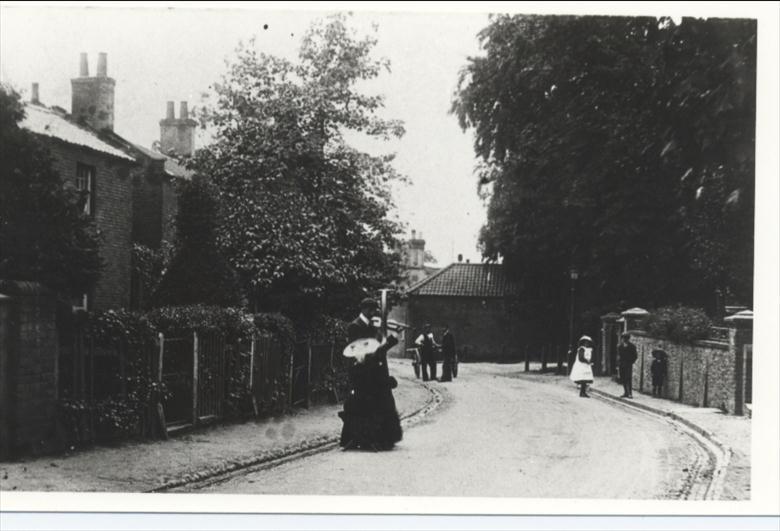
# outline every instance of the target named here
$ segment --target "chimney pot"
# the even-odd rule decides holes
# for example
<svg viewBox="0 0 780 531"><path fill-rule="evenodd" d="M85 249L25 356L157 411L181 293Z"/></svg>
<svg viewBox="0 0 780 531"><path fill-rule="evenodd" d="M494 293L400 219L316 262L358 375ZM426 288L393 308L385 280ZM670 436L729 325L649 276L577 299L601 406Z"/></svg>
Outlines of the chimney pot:
<svg viewBox="0 0 780 531"><path fill-rule="evenodd" d="M413 240L416 239L416 230L412 230L411 232L411 236Z"/></svg>
<svg viewBox="0 0 780 531"><path fill-rule="evenodd" d="M470 259L466 259L466 263L469 264L470 263Z"/></svg>
<svg viewBox="0 0 780 531"><path fill-rule="evenodd" d="M107 53L102 52L98 54L97 73L97 77L107 77Z"/></svg>
<svg viewBox="0 0 780 531"><path fill-rule="evenodd" d="M31 103L36 104L40 103L39 102L39 83L32 83L31 99Z"/></svg>
<svg viewBox="0 0 780 531"><path fill-rule="evenodd" d="M463 260L463 256L462 254L458 254L457 261L458 259L458 263L461 263Z"/></svg>
<svg viewBox="0 0 780 531"><path fill-rule="evenodd" d="M80 77L89 77L88 61L88 57L87 53L83 52L80 55L80 69L79 73Z"/></svg>
<svg viewBox="0 0 780 531"><path fill-rule="evenodd" d="M172 101L168 101L167 104L166 119L170 119L172 120L175 118L174 113L174 102Z"/></svg>
<svg viewBox="0 0 780 531"><path fill-rule="evenodd" d="M188 113L188 109L187 102L185 101L181 101L180 104L180 120L186 120L189 118Z"/></svg>

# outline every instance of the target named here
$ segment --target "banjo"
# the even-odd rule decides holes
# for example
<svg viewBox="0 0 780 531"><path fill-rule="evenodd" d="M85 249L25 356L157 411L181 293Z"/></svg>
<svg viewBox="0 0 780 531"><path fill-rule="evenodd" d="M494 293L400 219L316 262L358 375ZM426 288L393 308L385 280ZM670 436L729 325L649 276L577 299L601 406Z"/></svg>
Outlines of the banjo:
<svg viewBox="0 0 780 531"><path fill-rule="evenodd" d="M397 339L387 334L388 328L393 328L395 332L407 327L407 325L395 322L388 322L387 316L388 312L387 295L388 290L384 289L381 292L381 317L375 317L372 321L374 325L379 327L382 340L371 338L363 338L355 340L346 346L343 352L343 356L354 359L361 364L367 355L374 354L384 353L398 343Z"/></svg>

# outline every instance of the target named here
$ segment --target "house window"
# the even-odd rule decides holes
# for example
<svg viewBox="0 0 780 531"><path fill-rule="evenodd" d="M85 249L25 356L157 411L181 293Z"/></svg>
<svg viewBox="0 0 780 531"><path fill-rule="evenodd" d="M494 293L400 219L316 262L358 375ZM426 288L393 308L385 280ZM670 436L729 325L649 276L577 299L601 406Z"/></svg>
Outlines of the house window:
<svg viewBox="0 0 780 531"><path fill-rule="evenodd" d="M88 294L83 294L80 296L72 298L72 309L75 311L88 311Z"/></svg>
<svg viewBox="0 0 780 531"><path fill-rule="evenodd" d="M76 176L76 188L84 194L84 214L91 217L94 213L94 184L96 171L94 166L90 166L82 163L77 163Z"/></svg>

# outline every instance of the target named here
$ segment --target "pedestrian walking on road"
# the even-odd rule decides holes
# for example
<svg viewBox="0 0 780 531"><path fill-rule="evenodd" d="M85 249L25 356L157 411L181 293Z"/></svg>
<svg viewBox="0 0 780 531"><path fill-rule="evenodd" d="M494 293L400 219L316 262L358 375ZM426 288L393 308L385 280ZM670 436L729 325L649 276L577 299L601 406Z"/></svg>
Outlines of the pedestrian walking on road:
<svg viewBox="0 0 780 531"><path fill-rule="evenodd" d="M422 368L423 381L436 380L437 370L437 366L435 356L435 349L440 346L435 342L430 323L426 324L423 329L423 333L416 339L415 343L420 349ZM430 368L430 377L429 375Z"/></svg>
<svg viewBox="0 0 780 531"><path fill-rule="evenodd" d="M653 350L652 353L653 360L651 364L652 388L653 397L662 397L662 388L666 377L667 367L666 353L661 350Z"/></svg>
<svg viewBox="0 0 780 531"><path fill-rule="evenodd" d="M454 337L448 325L445 325L445 330L442 339L442 351L443 357L442 376L440 381L445 382L451 382L453 377L455 368L456 357L455 342Z"/></svg>
<svg viewBox="0 0 780 531"><path fill-rule="evenodd" d="M373 324L372 319L378 311L376 302L371 299L364 299L361 303L361 314L348 325L347 332L349 344L345 351L354 354L348 371L349 383L349 392L339 416L343 422L340 444L345 450L362 448L377 451L390 449L402 439L402 430L392 390L397 387L397 380L389 374L387 363L387 351L398 343L397 338L390 336L383 342L379 341L380 332Z"/></svg>
<svg viewBox="0 0 780 531"><path fill-rule="evenodd" d="M632 379L633 365L637 359L637 350L634 344L630 342L630 333L624 333L621 337L621 343L618 347L619 368L620 376L624 391L622 398L633 398L632 393Z"/></svg>
<svg viewBox="0 0 780 531"><path fill-rule="evenodd" d="M593 383L592 360L592 347L593 343L591 337L584 335L578 340L578 346L574 362L569 376L570 380L579 385L580 391L580 397L589 397L587 391L588 385Z"/></svg>

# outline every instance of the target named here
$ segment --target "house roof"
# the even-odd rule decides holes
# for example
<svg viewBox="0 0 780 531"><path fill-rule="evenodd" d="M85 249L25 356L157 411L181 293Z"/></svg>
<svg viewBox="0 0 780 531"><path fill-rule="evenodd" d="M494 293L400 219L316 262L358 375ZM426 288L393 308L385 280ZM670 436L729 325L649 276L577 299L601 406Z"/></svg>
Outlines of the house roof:
<svg viewBox="0 0 780 531"><path fill-rule="evenodd" d="M25 111L26 117L20 122L19 126L39 135L54 138L67 143L80 146L118 158L135 162L134 158L100 139L96 131L71 121L66 115L49 108L35 104L25 104Z"/></svg>
<svg viewBox="0 0 780 531"><path fill-rule="evenodd" d="M193 174L193 172L182 165L175 159L155 150L146 148L138 144L133 144L133 147L151 159L160 161L160 160L164 161L164 169L167 174L174 177L179 177L189 179Z"/></svg>
<svg viewBox="0 0 780 531"><path fill-rule="evenodd" d="M432 296L492 297L503 297L516 294L518 289L517 284L508 279L501 264L486 264L452 263L431 276L411 286L406 292L411 295Z"/></svg>

